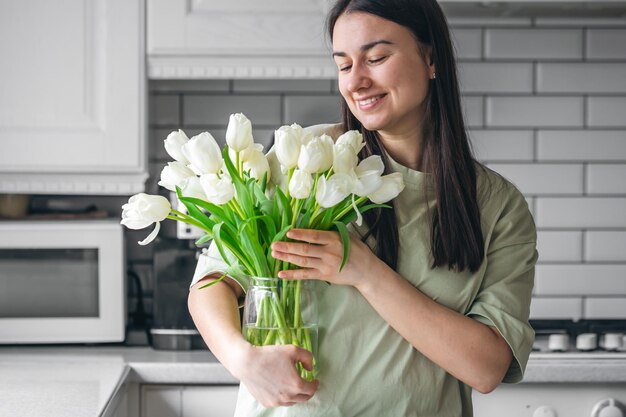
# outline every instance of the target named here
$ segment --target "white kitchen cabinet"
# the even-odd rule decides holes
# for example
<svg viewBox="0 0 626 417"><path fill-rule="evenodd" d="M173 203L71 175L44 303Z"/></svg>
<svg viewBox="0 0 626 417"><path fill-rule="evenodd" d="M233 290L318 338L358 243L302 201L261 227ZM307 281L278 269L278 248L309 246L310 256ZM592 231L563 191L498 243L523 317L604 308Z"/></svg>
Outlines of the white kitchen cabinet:
<svg viewBox="0 0 626 417"><path fill-rule="evenodd" d="M606 400L612 398L617 401L616 406L626 413L626 385L621 383L523 383L514 385L503 384L491 393L485 395L475 392L473 393L474 415L480 417L545 417L549 416L564 417L597 417L592 412L606 406Z"/></svg>
<svg viewBox="0 0 626 417"><path fill-rule="evenodd" d="M6 0L0 2L0 55L3 61L0 85L0 193L128 195L143 190L147 176L145 128L145 0L68 0L51 2L46 0Z"/></svg>
<svg viewBox="0 0 626 417"><path fill-rule="evenodd" d="M182 391L182 417L232 417L234 414L238 391L238 386L185 386Z"/></svg>
<svg viewBox="0 0 626 417"><path fill-rule="evenodd" d="M324 19L329 4L329 0L234 0L226 1L204 0L147 0L147 28L148 76L155 79L192 78L224 79L245 78L336 78L336 67L331 57L331 51L326 41L324 29Z"/></svg>
<svg viewBox="0 0 626 417"><path fill-rule="evenodd" d="M232 417L234 413L239 386L233 385L200 386L178 385L143 385L141 389L141 417Z"/></svg>

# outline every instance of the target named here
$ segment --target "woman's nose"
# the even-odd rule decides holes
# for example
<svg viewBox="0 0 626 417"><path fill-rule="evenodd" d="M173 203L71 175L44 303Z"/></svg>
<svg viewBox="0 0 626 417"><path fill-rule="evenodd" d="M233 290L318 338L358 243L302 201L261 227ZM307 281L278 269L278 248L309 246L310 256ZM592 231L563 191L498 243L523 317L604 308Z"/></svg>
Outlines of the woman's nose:
<svg viewBox="0 0 626 417"><path fill-rule="evenodd" d="M356 65L351 68L351 70L347 76L348 78L346 81L346 86L349 91L354 92L358 91L364 88L367 88L371 86L371 79L367 71L359 66Z"/></svg>

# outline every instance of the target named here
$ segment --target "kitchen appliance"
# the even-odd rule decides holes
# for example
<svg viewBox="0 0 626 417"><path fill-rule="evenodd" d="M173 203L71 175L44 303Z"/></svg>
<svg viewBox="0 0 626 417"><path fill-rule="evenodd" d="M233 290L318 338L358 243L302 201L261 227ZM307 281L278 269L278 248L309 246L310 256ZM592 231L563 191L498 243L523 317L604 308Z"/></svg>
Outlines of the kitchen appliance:
<svg viewBox="0 0 626 417"><path fill-rule="evenodd" d="M21 220L0 222L0 344L17 344L119 342L124 340L126 311L124 243L122 229L117 219L98 220Z"/></svg>
<svg viewBox="0 0 626 417"><path fill-rule="evenodd" d="M153 260L154 291L153 296L153 322L150 330L152 346L156 349L171 350L185 350L207 348L198 332L188 311L187 304L189 289L197 261L199 252L191 240L158 239L155 246Z"/></svg>

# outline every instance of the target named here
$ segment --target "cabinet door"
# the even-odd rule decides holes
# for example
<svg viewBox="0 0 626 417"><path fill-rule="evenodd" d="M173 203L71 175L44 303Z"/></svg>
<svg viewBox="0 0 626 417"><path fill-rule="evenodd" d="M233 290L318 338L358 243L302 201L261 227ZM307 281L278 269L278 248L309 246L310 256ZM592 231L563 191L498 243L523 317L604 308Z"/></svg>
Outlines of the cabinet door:
<svg viewBox="0 0 626 417"><path fill-rule="evenodd" d="M144 385L141 389L141 417L181 417L181 398L182 386L177 386Z"/></svg>
<svg viewBox="0 0 626 417"><path fill-rule="evenodd" d="M238 391L238 386L184 386L182 393L182 417L232 417L234 414Z"/></svg>
<svg viewBox="0 0 626 417"><path fill-rule="evenodd" d="M0 54L3 58L0 93L0 192L35 193L129 194L141 190L146 177L145 132L145 42L144 38L145 0L68 0L51 2L46 0L0 1Z"/></svg>

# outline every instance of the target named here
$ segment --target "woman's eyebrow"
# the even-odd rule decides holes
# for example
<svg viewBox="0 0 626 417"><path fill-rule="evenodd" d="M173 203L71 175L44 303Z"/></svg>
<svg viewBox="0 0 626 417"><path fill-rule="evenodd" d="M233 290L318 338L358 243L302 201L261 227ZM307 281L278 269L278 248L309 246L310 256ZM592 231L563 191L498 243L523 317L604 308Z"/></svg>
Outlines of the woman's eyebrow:
<svg viewBox="0 0 626 417"><path fill-rule="evenodd" d="M375 40L377 41L370 42L361 46L360 49L363 53L364 52L370 49L379 44L383 44L392 45L394 44L390 41L384 40ZM338 56L343 57L347 56L345 52L337 51L332 52L332 57Z"/></svg>

